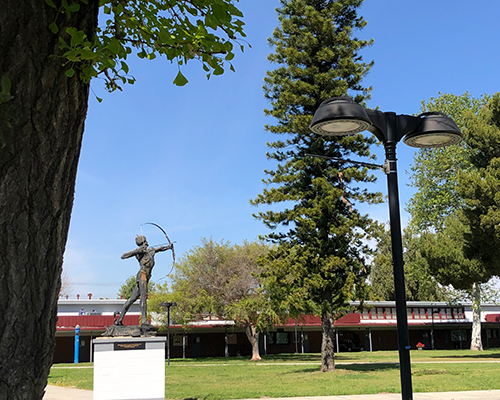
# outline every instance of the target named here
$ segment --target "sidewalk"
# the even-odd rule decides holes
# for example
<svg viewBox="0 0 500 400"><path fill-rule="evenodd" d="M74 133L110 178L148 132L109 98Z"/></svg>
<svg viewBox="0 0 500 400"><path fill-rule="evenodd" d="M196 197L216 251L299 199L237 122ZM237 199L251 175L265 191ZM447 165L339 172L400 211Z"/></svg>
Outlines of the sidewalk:
<svg viewBox="0 0 500 400"><path fill-rule="evenodd" d="M93 391L71 388L55 386L47 385L45 389L45 394L42 400L93 400Z"/></svg>
<svg viewBox="0 0 500 400"><path fill-rule="evenodd" d="M488 391L445 392L425 393L414 393L413 400L496 400L500 399L500 390L490 390ZM43 400L93 400L93 391L79 389L58 387L50 385L46 387L46 393ZM354 395L332 396L308 397L297 397L273 399L270 398L265 400L401 400L401 394L370 394L368 395Z"/></svg>

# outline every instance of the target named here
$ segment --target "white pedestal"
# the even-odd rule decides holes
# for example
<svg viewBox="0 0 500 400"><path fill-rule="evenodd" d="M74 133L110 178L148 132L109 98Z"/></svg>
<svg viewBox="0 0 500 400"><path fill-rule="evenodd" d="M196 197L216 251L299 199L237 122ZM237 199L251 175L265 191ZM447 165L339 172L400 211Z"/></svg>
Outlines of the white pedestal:
<svg viewBox="0 0 500 400"><path fill-rule="evenodd" d="M94 400L165 400L165 337L121 337L119 338L98 338L93 340L94 350Z"/></svg>

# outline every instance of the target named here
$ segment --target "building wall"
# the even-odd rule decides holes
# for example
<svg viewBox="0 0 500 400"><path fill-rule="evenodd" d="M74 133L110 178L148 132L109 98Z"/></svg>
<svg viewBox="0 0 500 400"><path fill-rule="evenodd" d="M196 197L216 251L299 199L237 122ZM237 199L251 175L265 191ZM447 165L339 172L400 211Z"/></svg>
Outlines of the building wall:
<svg viewBox="0 0 500 400"><path fill-rule="evenodd" d="M53 363L70 363L74 361L74 337L56 337L56 343L55 350L53 358Z"/></svg>
<svg viewBox="0 0 500 400"><path fill-rule="evenodd" d="M397 334L396 330L392 329L379 329L375 330L372 330L371 334L372 342L372 348L374 351L381 350L392 350L397 349L398 345L397 340Z"/></svg>
<svg viewBox="0 0 500 400"><path fill-rule="evenodd" d="M486 333L483 337L483 343L485 343L487 347L500 347L500 329L497 327L493 327L490 329L486 328Z"/></svg>
<svg viewBox="0 0 500 400"><path fill-rule="evenodd" d="M105 331L105 327L113 323L113 312L120 309L126 300L59 300L59 319L56 336L55 363L65 362L72 363L74 359L74 327L80 324L80 362L91 361L91 340ZM410 345L414 349L418 342L425 344L425 349L431 349L431 332L433 328L435 349L470 348L471 328L468 307L451 307L444 303L422 303L410 302L408 306L408 314ZM171 326L170 351L171 358L224 357L227 339L228 356L251 357L252 350L243 328L231 326L230 321L221 321L215 320L198 323L185 332L180 326ZM336 322L340 345L338 350L335 337L335 352L346 351L346 342L355 342L359 347L354 350L369 350L370 332L373 350L394 350L398 349L396 320L393 302L375 302L360 313L351 313ZM298 337L304 337L304 342L295 343L295 320L291 320L270 332L265 339L261 334L260 347L261 354L273 354L303 352L320 353L322 339L321 322L318 317L306 316L297 322ZM484 348L500 347L500 307L495 305L484 305L482 338ZM135 303L124 321L125 325L138 325L139 304ZM90 311L89 315L78 315L81 308ZM185 336L185 346L181 339Z"/></svg>
<svg viewBox="0 0 500 400"><path fill-rule="evenodd" d="M60 299L58 302L58 315L63 316L77 316L82 312L86 315L113 315L114 312L120 312L127 299L102 299L104 300L96 299L92 300L86 299L74 300L76 299ZM127 314L140 314L140 306L139 301L135 301L131 306Z"/></svg>
<svg viewBox="0 0 500 400"><path fill-rule="evenodd" d="M310 352L314 353L318 353L321 352L322 333L321 330L319 331L309 331L307 332L309 340L309 346Z"/></svg>
<svg viewBox="0 0 500 400"><path fill-rule="evenodd" d="M56 337L56 343L55 350L53 358L53 363L73 363L74 360L75 341L74 334L71 336ZM79 362L91 362L91 340L96 337L93 337L89 334L80 335L79 350Z"/></svg>

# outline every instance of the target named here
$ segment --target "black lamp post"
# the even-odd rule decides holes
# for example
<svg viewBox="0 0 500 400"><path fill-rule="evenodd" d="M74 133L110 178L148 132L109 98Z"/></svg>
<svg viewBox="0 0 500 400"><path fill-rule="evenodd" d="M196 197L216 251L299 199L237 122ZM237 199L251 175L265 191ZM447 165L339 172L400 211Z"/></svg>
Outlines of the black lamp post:
<svg viewBox="0 0 500 400"><path fill-rule="evenodd" d="M442 113L436 112L424 113L418 116L402 115L397 115L393 112L366 109L346 96L327 99L322 103L315 113L310 127L313 132L326 136L342 136L355 134L367 130L373 134L383 143L386 157L385 170L387 176L388 186L389 208L394 275L400 373L403 400L413 400L412 390L409 337L407 316L401 228L397 173L396 145L402 139L408 146L423 148L430 148L446 146L457 143L462 139L462 134L454 121Z"/></svg>
<svg viewBox="0 0 500 400"><path fill-rule="evenodd" d="M173 307L177 306L177 302L163 302L159 304L162 307L166 307L167 309L167 365L170 366L170 307L175 306Z"/></svg>

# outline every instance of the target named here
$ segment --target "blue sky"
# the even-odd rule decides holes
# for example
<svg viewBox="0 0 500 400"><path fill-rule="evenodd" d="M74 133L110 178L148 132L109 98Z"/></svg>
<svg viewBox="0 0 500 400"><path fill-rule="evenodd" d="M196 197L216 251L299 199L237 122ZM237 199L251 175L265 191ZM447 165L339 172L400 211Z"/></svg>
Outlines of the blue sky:
<svg viewBox="0 0 500 400"><path fill-rule="evenodd" d="M92 90L105 100L101 103L91 96L77 180L74 206L63 266L72 283L72 295L114 298L124 280L137 272L138 264L134 259L120 260L121 254L135 247L134 239L144 222L154 222L162 226L176 244L178 258L205 237L240 243L268 233L267 228L251 214L259 210L248 203L263 189L264 170L274 165L266 159L266 142L274 140L274 136L264 131L264 124L273 122L262 113L269 105L263 96L262 85L265 72L273 67L266 61L271 48L266 41L277 24L275 8L279 6L279 0L241 0L240 7L245 16L247 39L252 47L237 55L234 61L235 71L208 80L196 61L183 70L190 82L180 89L172 84L177 72L176 66L163 59L151 61L130 59L129 66L138 82L122 91L107 95L100 81L93 81ZM361 38L374 38L375 44L361 53L365 61L376 61L363 83L374 87L368 107L404 114L418 113L421 101L442 93L463 94L466 90L474 96L499 91L500 39L500 2L496 0L441 0L437 1L365 0L360 12L369 23L364 30L356 33ZM400 192L402 208L413 193L405 173L412 163L414 150L401 143L398 147ZM172 266L171 254L158 254L152 280L163 283ZM382 222L388 219L387 203L362 209ZM152 245L164 242L161 232L152 226L144 226L143 231ZM380 172L374 189L386 193L386 177ZM374 149L383 163L382 148Z"/></svg>

